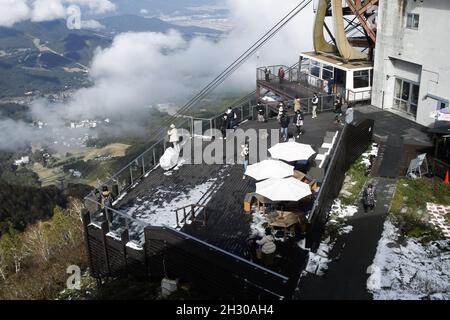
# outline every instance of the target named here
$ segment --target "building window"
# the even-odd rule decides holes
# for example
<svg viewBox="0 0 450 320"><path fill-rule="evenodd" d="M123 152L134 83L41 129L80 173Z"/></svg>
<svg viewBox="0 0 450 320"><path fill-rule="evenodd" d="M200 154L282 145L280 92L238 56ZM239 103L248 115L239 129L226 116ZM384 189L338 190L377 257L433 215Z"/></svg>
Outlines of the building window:
<svg viewBox="0 0 450 320"><path fill-rule="evenodd" d="M359 71L355 71L354 74L354 83L353 85L354 89L371 87L370 86L370 83L369 78L370 80L369 70L363 70Z"/></svg>
<svg viewBox="0 0 450 320"><path fill-rule="evenodd" d="M395 79L394 102L394 108L410 115L416 116L417 112L418 105L419 99L419 91L420 89L418 84L408 81L401 79L397 78Z"/></svg>
<svg viewBox="0 0 450 320"><path fill-rule="evenodd" d="M328 81L334 77L334 68L331 66L329 66L324 64L323 66L322 75L322 79Z"/></svg>
<svg viewBox="0 0 450 320"><path fill-rule="evenodd" d="M407 28L412 29L413 29L417 30L419 27L419 14L408 13L407 18Z"/></svg>
<svg viewBox="0 0 450 320"><path fill-rule="evenodd" d="M320 78L321 64L322 63L312 60L311 61L311 75L315 76L316 77Z"/></svg>

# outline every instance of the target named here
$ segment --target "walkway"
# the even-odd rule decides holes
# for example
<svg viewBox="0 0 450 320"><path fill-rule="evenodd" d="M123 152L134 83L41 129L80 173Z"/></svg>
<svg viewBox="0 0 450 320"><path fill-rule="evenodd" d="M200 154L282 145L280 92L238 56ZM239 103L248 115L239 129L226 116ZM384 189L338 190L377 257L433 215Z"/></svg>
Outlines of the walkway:
<svg viewBox="0 0 450 320"><path fill-rule="evenodd" d="M334 249L339 251L339 258L328 265L328 269L324 276L320 277L315 275L309 274L301 279L297 298L303 300L317 299L326 300L368 300L372 298L371 294L366 290L366 282L369 276L367 269L372 263L376 253L378 242L382 235L384 222L388 213L389 207L395 191L396 180L385 178L374 178L372 182L377 190L378 199L376 208L373 212L365 213L361 205L358 211L353 217L349 218L348 222L353 228L352 232L341 237L336 244Z"/></svg>

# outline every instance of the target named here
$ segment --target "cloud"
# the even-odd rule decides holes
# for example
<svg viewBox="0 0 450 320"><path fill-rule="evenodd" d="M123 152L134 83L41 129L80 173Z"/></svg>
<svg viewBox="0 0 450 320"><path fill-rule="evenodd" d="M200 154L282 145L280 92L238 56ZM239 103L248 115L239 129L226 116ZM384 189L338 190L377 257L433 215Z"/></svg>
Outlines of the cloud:
<svg viewBox="0 0 450 320"><path fill-rule="evenodd" d="M31 20L36 22L47 21L58 19L64 17L66 11L63 5L60 0L37 0L32 3L32 11Z"/></svg>
<svg viewBox="0 0 450 320"><path fill-rule="evenodd" d="M9 27L13 26L16 22L24 20L28 18L30 14L30 9L28 5L26 0L0 0L0 26Z"/></svg>
<svg viewBox="0 0 450 320"><path fill-rule="evenodd" d="M26 20L39 21L47 21L66 17L67 8L73 5L79 6L83 9L86 9L89 14L102 14L108 12L113 11L117 8L114 3L108 0L0 0L0 26L7 27L12 27L15 23Z"/></svg>
<svg viewBox="0 0 450 320"><path fill-rule="evenodd" d="M148 13L149 13L147 9L141 9L140 12L141 15L148 15Z"/></svg>
<svg viewBox="0 0 450 320"><path fill-rule="evenodd" d="M81 28L83 29L100 30L104 29L106 27L100 23L100 22L96 20L91 19L89 20L85 20L81 21Z"/></svg>
<svg viewBox="0 0 450 320"><path fill-rule="evenodd" d="M51 106L41 101L32 106L32 111L35 117L49 123L61 123L64 118L87 118L120 116L124 119L141 114L147 115L149 105L170 102L176 103L180 106L213 79L281 18L298 4L297 0L285 0L276 4L271 0L259 0L257 7L252 0L228 0L227 5L230 10L230 21L234 28L224 38L217 42L202 38L195 38L189 41L176 31L171 31L165 34L148 32L138 33L124 33L116 36L110 47L98 50L91 63L89 73L94 85L77 91L67 103ZM312 49L312 34L313 12L310 5L264 47L259 50L259 65L291 65L297 62L300 52ZM255 89L257 58L253 57L234 74L220 89L244 93ZM131 128L135 123L123 121Z"/></svg>

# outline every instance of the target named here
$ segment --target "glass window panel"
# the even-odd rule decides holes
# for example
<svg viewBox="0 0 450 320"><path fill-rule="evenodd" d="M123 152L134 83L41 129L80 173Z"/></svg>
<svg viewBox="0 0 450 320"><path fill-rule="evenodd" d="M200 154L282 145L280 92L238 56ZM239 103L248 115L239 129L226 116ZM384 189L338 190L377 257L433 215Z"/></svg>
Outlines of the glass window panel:
<svg viewBox="0 0 450 320"><path fill-rule="evenodd" d="M396 79L395 82L395 97L399 99L401 98L401 92L402 84L402 80L400 79Z"/></svg>
<svg viewBox="0 0 450 320"><path fill-rule="evenodd" d="M420 18L419 14L408 13L407 16L407 20L406 27L412 29L417 29L419 28L419 24Z"/></svg>
<svg viewBox="0 0 450 320"><path fill-rule="evenodd" d="M413 17L413 27L414 29L418 29L419 25L419 21L420 19L418 14L414 14Z"/></svg>
<svg viewBox="0 0 450 320"><path fill-rule="evenodd" d="M362 71L355 71L354 74L354 88L362 88L369 87L369 70L364 70Z"/></svg>
<svg viewBox="0 0 450 320"><path fill-rule="evenodd" d="M312 64L311 69L311 74L317 77L320 77L320 67L317 66L313 66Z"/></svg>
<svg viewBox="0 0 450 320"><path fill-rule="evenodd" d="M417 115L417 105L413 104L411 104L410 107L410 113L415 116Z"/></svg>
<svg viewBox="0 0 450 320"><path fill-rule="evenodd" d="M327 80L329 80L333 78L333 72L325 69L323 69L322 78L322 79Z"/></svg>
<svg viewBox="0 0 450 320"><path fill-rule="evenodd" d="M401 99L405 101L409 101L410 91L411 84L409 82L405 81L403 81L402 94Z"/></svg>
<svg viewBox="0 0 450 320"><path fill-rule="evenodd" d="M398 110L400 109L400 100L396 99L394 99L394 103L393 107Z"/></svg>
<svg viewBox="0 0 450 320"><path fill-rule="evenodd" d="M403 101L400 101L400 111L407 112L408 112L408 106L407 102Z"/></svg>
<svg viewBox="0 0 450 320"><path fill-rule="evenodd" d="M416 105L418 104L419 96L419 86L413 84L412 87L411 99L411 103Z"/></svg>

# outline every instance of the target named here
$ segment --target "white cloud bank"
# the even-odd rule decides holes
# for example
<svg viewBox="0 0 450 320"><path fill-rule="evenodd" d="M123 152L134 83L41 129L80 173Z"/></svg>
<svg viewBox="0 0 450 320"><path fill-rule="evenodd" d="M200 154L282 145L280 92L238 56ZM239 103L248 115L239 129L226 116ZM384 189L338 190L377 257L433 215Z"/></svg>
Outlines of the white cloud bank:
<svg viewBox="0 0 450 320"><path fill-rule="evenodd" d="M65 18L67 15L67 9L72 5L77 5L86 10L93 15L94 13L101 14L113 11L117 8L114 3L108 0L0 0L0 26L7 27L11 27L16 23L26 20L30 20L38 22L44 21L48 21L61 18Z"/></svg>
<svg viewBox="0 0 450 320"><path fill-rule="evenodd" d="M227 36L217 43L203 38L196 38L188 42L178 32L172 31L165 34L148 32L140 33L126 33L116 36L111 46L97 52L91 64L90 75L94 86L78 90L68 103L50 107L45 103L39 102L32 107L35 117L52 124L56 118L78 117L87 118L121 115L121 116L134 115L157 103L174 102L180 105L214 78L269 29L298 4L298 0L286 0L281 2L272 0L227 0L227 6L230 11L230 21L234 28ZM259 50L259 65L274 65L278 64L291 65L298 61L299 53L312 48L313 11L310 5L293 20L263 48ZM255 56L245 64L221 87L230 90L249 91L254 90L257 60ZM4 135L0 142L0 148L8 141L8 137Z"/></svg>

